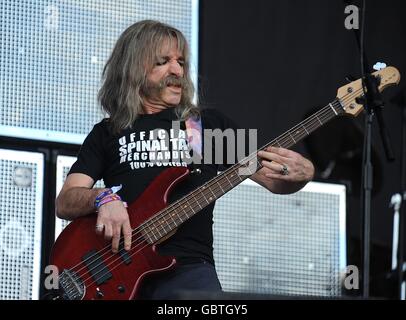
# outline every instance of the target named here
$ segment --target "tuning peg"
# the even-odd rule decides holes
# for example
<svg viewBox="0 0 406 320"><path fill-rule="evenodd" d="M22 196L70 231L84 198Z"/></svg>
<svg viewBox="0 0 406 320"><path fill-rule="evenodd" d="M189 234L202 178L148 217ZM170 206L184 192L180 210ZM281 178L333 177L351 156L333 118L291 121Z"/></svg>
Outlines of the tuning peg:
<svg viewBox="0 0 406 320"><path fill-rule="evenodd" d="M373 67L374 70L378 71L387 67L387 65L385 63L381 62L376 62Z"/></svg>
<svg viewBox="0 0 406 320"><path fill-rule="evenodd" d="M362 96L360 97L356 97L355 100L357 104L361 104L364 105L366 101L366 99Z"/></svg>

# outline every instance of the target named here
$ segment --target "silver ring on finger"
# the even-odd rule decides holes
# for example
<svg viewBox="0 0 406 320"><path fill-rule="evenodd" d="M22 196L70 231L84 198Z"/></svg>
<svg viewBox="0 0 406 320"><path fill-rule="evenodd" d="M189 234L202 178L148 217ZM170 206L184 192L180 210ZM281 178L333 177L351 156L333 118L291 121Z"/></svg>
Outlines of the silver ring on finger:
<svg viewBox="0 0 406 320"><path fill-rule="evenodd" d="M283 164L281 169L280 172L281 175L285 176L289 175L289 171L287 166L284 164Z"/></svg>

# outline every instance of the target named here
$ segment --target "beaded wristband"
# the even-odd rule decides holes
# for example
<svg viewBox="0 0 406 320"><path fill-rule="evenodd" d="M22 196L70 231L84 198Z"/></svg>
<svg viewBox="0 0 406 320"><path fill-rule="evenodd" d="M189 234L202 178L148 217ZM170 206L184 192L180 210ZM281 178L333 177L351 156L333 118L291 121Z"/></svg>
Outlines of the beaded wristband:
<svg viewBox="0 0 406 320"><path fill-rule="evenodd" d="M115 194L111 194L106 196L98 203L96 208L98 209L103 205L109 202L113 201L117 201L117 200L121 201L121 197L119 195Z"/></svg>
<svg viewBox="0 0 406 320"><path fill-rule="evenodd" d="M98 209L103 205L109 202L119 200L121 199L109 199L105 201L104 200L101 204L100 202L99 208L97 208L96 212L98 212ZM128 208L128 206L127 202L123 201L121 201L124 207L127 208Z"/></svg>
<svg viewBox="0 0 406 320"><path fill-rule="evenodd" d="M107 196L111 194L113 194L112 188L111 190L110 188L105 191L99 194L95 199L95 200L94 204L95 208L99 208L100 204L101 201Z"/></svg>
<svg viewBox="0 0 406 320"><path fill-rule="evenodd" d="M113 186L110 188L109 188L103 192L97 195L96 199L95 200L95 204L99 202L106 196L113 193L117 193L120 189L121 191L122 185L118 185L120 186Z"/></svg>
<svg viewBox="0 0 406 320"><path fill-rule="evenodd" d="M105 204L109 202L116 201L118 200L122 202L125 208L128 208L128 206L127 202L122 201L120 196L116 194L111 194L106 196L97 204L96 211L97 212L98 212L100 207Z"/></svg>
<svg viewBox="0 0 406 320"><path fill-rule="evenodd" d="M121 201L126 209L128 206L126 202L122 201L122 200L120 196L115 193L120 190L122 187L122 185L118 186L114 186L102 192L98 195L97 196L95 200L94 205L97 211L102 205L112 201L117 201L117 200Z"/></svg>
<svg viewBox="0 0 406 320"><path fill-rule="evenodd" d="M122 202L123 206L126 208L128 208L128 206L127 202L123 201ZM105 204L106 203L107 203L111 201L106 201L106 202L100 205L99 207L100 209L101 205ZM96 212L99 212L99 209L96 209ZM115 200L110 200L113 201Z"/></svg>

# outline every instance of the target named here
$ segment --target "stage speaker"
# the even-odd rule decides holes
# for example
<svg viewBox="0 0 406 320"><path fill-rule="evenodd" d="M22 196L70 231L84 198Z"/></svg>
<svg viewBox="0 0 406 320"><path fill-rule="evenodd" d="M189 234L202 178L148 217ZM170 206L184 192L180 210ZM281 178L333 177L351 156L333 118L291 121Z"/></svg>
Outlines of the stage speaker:
<svg viewBox="0 0 406 320"><path fill-rule="evenodd" d="M76 157L60 155L58 155L56 161L57 164L56 169L56 195L58 195L65 181L71 167L74 163L76 161ZM59 235L62 231L69 223L69 221L55 217L55 241ZM94 188L104 188L105 186L103 180L95 182Z"/></svg>
<svg viewBox="0 0 406 320"><path fill-rule="evenodd" d="M100 0L71 1L23 0L2 0L0 4L1 19L0 26L2 40L0 44L1 59L0 72L0 133L5 136L77 144L81 144L93 125L104 117L96 100L103 68L119 36L128 26L142 19L154 19L171 24L183 32L191 47L191 75L197 87L198 19L198 0L177 0L175 6L172 0L124 0L120 1Z"/></svg>
<svg viewBox="0 0 406 320"><path fill-rule="evenodd" d="M41 258L43 202L44 174L44 155L40 153L0 149L0 272L0 300L26 300L30 299L37 300L39 296L39 289Z"/></svg>
<svg viewBox="0 0 406 320"><path fill-rule="evenodd" d="M214 256L219 278L224 291L231 292L293 296L341 297L342 293L341 283L346 264L346 226L345 222L346 192L344 185L311 182L302 190L292 195L275 195L251 180L247 180L218 200L214 212Z"/></svg>

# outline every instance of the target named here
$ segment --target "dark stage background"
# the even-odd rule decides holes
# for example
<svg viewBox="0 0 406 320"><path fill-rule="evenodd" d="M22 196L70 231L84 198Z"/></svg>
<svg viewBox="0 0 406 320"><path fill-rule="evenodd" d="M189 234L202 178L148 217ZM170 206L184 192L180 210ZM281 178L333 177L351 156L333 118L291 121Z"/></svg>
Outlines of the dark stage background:
<svg viewBox="0 0 406 320"><path fill-rule="evenodd" d="M353 30L347 30L343 23L348 14L344 14L345 3L340 0L231 1L221 0L201 0L200 5L200 98L203 105L220 109L243 127L259 129L259 146L271 140L302 120L311 112L322 107L334 99L338 88L346 83L345 77L349 75L360 78L360 58ZM376 123L374 125L374 137L373 156L375 176L375 189L373 193L371 238L372 242L371 267L371 295L386 296L391 290L391 282L387 280L391 266L391 253L393 212L389 205L392 194L400 191L400 153L401 109L390 100L398 94L405 93L406 72L406 13L404 1L389 0L385 1L367 1L366 31L365 36L366 52L371 63L381 61L398 68L403 78L399 86L386 89L383 95L386 103L384 114L397 161L389 164L385 158ZM348 263L361 266L360 234L361 230L360 188L364 115L354 119L337 119L294 148L314 160L317 171L315 180L328 182L345 183L348 188L347 230L348 234ZM335 161L335 167L329 176L323 178L323 172L331 161ZM359 6L361 2L351 2Z"/></svg>

